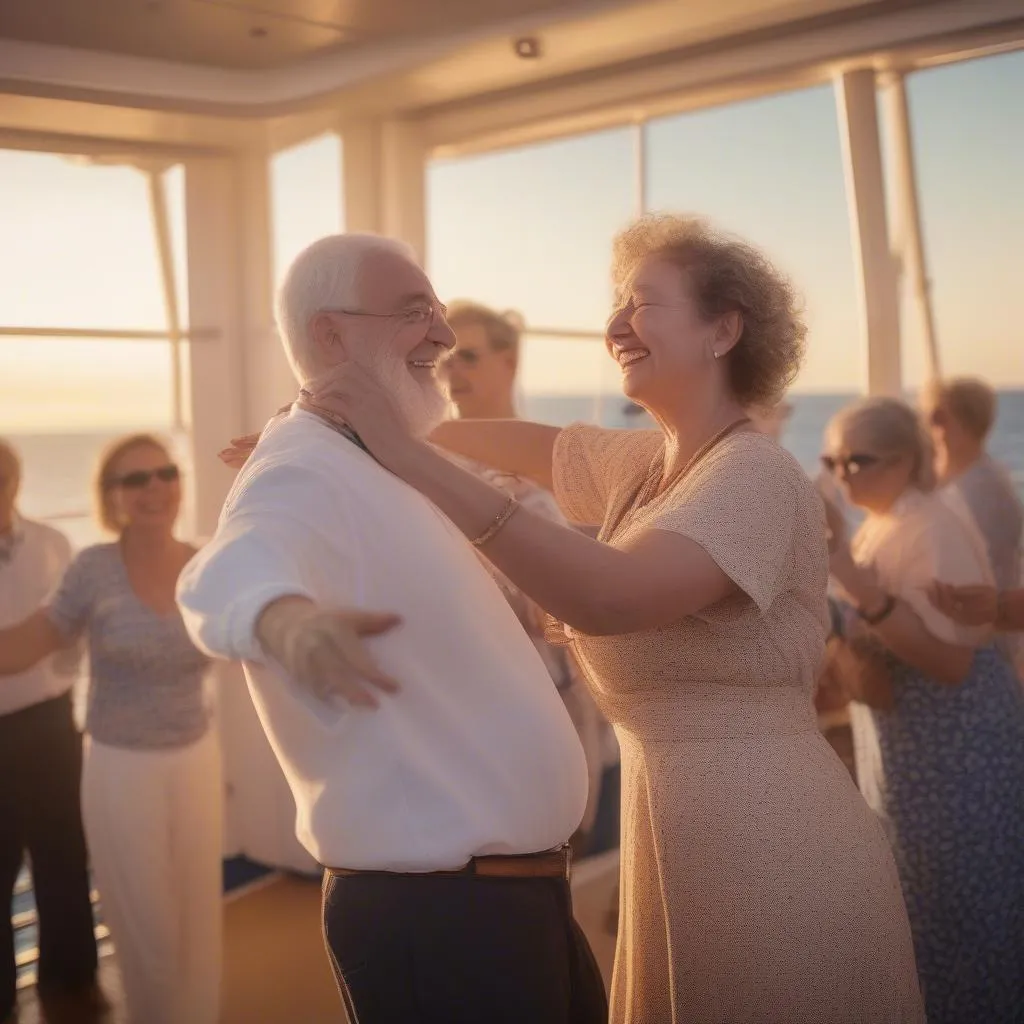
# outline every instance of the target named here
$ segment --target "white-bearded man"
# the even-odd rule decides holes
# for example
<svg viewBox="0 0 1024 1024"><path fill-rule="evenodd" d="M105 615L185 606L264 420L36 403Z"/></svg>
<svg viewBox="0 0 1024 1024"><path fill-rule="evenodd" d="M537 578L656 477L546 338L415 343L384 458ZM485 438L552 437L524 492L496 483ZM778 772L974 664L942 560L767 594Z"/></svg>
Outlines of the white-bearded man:
<svg viewBox="0 0 1024 1024"><path fill-rule="evenodd" d="M339 989L351 1019L361 1024L598 1023L607 1013L601 976L570 908L567 841L582 817L587 794L586 762L570 721L539 655L470 544L430 502L378 465L345 426L297 406L266 430L228 498L216 536L182 575L178 599L193 639L212 654L243 660L257 710L297 801L299 838L325 868L324 930ZM375 236L339 234L314 243L293 262L279 293L276 319L299 383L307 384L343 361L360 365L389 390L412 432L424 437L442 420L449 402L436 369L455 341L430 282L405 245Z"/></svg>

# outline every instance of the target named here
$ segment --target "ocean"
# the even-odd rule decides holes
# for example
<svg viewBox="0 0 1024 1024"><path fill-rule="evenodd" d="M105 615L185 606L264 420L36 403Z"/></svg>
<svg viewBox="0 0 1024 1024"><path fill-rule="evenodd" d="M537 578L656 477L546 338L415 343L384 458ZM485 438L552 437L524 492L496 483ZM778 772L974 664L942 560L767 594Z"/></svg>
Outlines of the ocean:
<svg viewBox="0 0 1024 1024"><path fill-rule="evenodd" d="M101 536L91 519L90 478L99 453L115 434L105 433L56 434L6 435L22 455L25 470L20 504L25 515L49 520L66 532L76 548L100 540ZM561 426L579 420L596 420L609 427L639 426L641 418L626 413L628 403L620 394L596 396L531 395L521 401L524 416ZM844 394L791 395L793 413L781 440L810 473L816 473L825 425L832 416L856 396ZM1024 390L1006 390L999 392L999 416L990 444L990 453L1010 470L1020 492L1024 497Z"/></svg>

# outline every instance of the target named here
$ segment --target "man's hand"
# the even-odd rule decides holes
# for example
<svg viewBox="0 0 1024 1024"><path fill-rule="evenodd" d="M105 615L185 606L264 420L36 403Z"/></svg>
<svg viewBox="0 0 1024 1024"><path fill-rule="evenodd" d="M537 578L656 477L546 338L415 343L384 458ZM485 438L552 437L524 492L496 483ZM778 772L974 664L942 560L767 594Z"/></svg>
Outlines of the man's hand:
<svg viewBox="0 0 1024 1024"><path fill-rule="evenodd" d="M379 705L374 689L392 694L399 690L398 683L379 669L364 645L363 637L385 634L401 622L397 615L356 610L328 610L305 598L296 596L278 599L267 606L257 619L256 634L265 651L279 663L296 683L324 701L338 694L352 705L373 708Z"/></svg>

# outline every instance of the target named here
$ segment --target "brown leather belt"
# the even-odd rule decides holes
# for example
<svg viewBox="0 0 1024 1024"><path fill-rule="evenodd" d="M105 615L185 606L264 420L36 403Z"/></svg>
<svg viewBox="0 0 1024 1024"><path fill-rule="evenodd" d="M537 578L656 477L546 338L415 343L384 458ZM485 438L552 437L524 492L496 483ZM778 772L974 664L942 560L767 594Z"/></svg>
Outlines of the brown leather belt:
<svg viewBox="0 0 1024 1024"><path fill-rule="evenodd" d="M571 861L571 851L567 845L552 851L522 855L497 855L473 857L462 869L416 873L408 873L326 867L326 871L333 876L344 877L363 875L385 875L405 878L414 877L434 878L441 877L522 878L559 878L568 881L570 877Z"/></svg>

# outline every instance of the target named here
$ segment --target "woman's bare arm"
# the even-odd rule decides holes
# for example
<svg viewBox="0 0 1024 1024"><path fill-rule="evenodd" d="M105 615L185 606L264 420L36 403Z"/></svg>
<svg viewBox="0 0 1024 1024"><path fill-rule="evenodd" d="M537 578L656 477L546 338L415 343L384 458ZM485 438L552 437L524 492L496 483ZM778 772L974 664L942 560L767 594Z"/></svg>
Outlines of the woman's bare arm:
<svg viewBox="0 0 1024 1024"><path fill-rule="evenodd" d="M560 428L534 422L515 420L453 420L444 423L435 430L430 439L436 445L446 450L503 471L533 480L548 490L553 489L552 464L554 447Z"/></svg>
<svg viewBox="0 0 1024 1024"><path fill-rule="evenodd" d="M584 634L609 635L654 629L678 621L737 592L737 586L698 543L682 535L662 530L649 530L627 548L612 547L521 508L487 544L485 554L520 590L558 619ZM425 445L405 445L398 456L386 463L391 470L430 499L471 539L483 533L507 505L507 496Z"/></svg>
<svg viewBox="0 0 1024 1024"><path fill-rule="evenodd" d="M971 646L951 643L941 640L928 630L914 609L904 601L891 598L879 584L869 569L857 567L852 569L847 568L837 575L841 584L857 605L871 614L881 611L890 600L894 600L891 612L880 622L870 627L871 631L897 658L938 682L950 685L958 685L964 682L971 668L975 651Z"/></svg>
<svg viewBox="0 0 1024 1024"><path fill-rule="evenodd" d="M40 609L18 624L0 630L0 676L14 675L29 670L44 658L63 648L65 643L44 609Z"/></svg>

